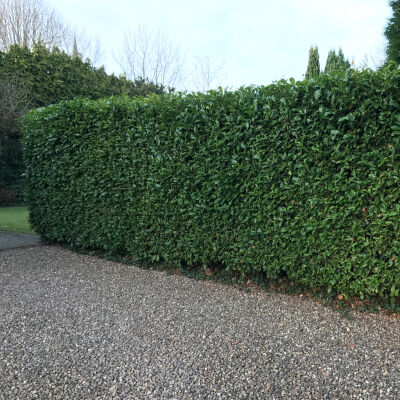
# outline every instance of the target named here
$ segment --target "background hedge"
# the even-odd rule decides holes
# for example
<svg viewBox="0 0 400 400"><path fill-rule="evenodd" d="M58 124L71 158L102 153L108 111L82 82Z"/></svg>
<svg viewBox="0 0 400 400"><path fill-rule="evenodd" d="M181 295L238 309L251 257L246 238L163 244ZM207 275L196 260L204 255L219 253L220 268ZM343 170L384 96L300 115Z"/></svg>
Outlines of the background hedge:
<svg viewBox="0 0 400 400"><path fill-rule="evenodd" d="M261 271L271 278L286 276L293 281L346 295L373 296L391 299L399 294L400 282L400 185L400 104L399 70L350 72L344 77L323 76L314 81L282 81L266 87L248 87L233 91L212 91L205 94L170 94L141 99L112 98L98 101L81 100L69 101L29 112L23 120L24 146L28 183L27 197L34 229L45 238L83 248L99 248L112 253L126 253L138 259L203 265L216 264L248 274Z"/></svg>
<svg viewBox="0 0 400 400"><path fill-rule="evenodd" d="M165 91L165 87L140 79L133 81L128 80L122 76L118 77L113 74L108 75L103 67L95 68L89 59L84 60L78 56L72 56L56 48L49 49L39 42L34 45L32 49L22 46L12 45L7 52L0 52L0 76L15 76L29 92L30 107L40 107L57 103L62 100L68 100L79 97L84 98L97 99L115 95L144 96L155 93L160 94Z"/></svg>

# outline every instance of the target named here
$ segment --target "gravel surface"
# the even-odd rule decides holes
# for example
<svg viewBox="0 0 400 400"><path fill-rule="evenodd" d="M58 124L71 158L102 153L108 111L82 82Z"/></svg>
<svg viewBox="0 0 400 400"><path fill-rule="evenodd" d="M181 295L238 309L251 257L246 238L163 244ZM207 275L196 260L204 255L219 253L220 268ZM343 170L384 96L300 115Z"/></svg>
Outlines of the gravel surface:
<svg viewBox="0 0 400 400"><path fill-rule="evenodd" d="M4 250L14 248L27 246L31 246L40 245L40 237L35 235L20 233L12 232L0 231L0 250Z"/></svg>
<svg viewBox="0 0 400 400"><path fill-rule="evenodd" d="M344 318L331 309L320 306L305 298L268 293L249 293L216 283L196 281L182 276L147 270L73 253L58 247L43 246L0 251L0 399L72 399L393 399L400 399L400 316L373 315L354 313L351 319Z"/></svg>

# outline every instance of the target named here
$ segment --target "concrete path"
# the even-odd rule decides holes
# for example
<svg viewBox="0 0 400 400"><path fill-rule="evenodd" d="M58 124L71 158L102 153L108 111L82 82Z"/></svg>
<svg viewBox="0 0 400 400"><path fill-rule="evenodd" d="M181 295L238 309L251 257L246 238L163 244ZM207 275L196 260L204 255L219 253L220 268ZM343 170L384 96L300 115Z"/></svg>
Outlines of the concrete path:
<svg viewBox="0 0 400 400"><path fill-rule="evenodd" d="M0 231L0 251L3 250L21 247L40 245L40 237L34 235L12 232Z"/></svg>
<svg viewBox="0 0 400 400"><path fill-rule="evenodd" d="M174 399L178 400L267 399L327 399L373 399L398 400L400 393L400 317L354 313L347 318L304 297L264 292L249 293L209 281L198 281L181 276L129 266L86 255L77 254L55 246L39 246L0 251L0 400L56 399L61 400Z"/></svg>

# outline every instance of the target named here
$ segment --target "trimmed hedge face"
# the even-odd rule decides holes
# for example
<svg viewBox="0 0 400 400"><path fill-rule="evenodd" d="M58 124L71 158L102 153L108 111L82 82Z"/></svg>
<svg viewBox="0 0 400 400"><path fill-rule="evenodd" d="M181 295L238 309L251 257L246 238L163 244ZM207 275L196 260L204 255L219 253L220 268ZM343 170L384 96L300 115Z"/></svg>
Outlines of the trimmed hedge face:
<svg viewBox="0 0 400 400"><path fill-rule="evenodd" d="M96 101L74 100L29 112L23 120L24 146L28 183L27 201L30 205L32 226L45 238L84 248L100 248L110 252L126 252L137 259L204 265L218 263L246 274L262 271L271 279L286 275L293 281L348 295L394 297L399 294L400 280L400 169L400 71L350 71L346 77L322 77L314 81L284 81L262 88L247 87L234 91L212 91L205 94L173 94L133 100L117 98Z"/></svg>

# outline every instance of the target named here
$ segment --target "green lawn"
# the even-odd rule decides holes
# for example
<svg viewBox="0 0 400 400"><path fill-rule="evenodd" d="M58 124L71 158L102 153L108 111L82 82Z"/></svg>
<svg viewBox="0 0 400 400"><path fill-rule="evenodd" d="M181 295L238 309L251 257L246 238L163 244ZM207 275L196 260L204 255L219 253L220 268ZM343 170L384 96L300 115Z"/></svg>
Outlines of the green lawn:
<svg viewBox="0 0 400 400"><path fill-rule="evenodd" d="M34 233L34 232L29 225L28 220L28 215L29 213L27 207L5 207L0 209L0 230L7 231L19 232L28 233Z"/></svg>

